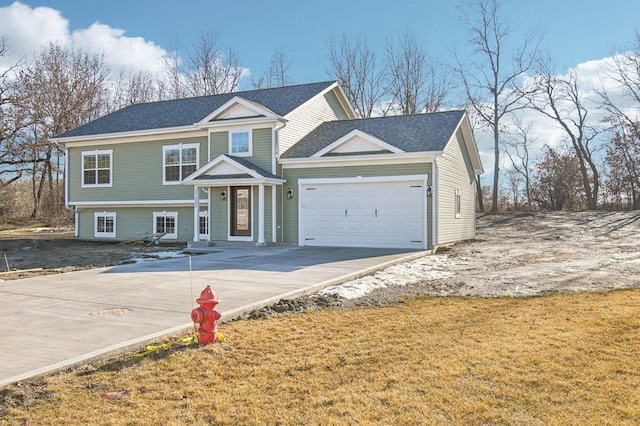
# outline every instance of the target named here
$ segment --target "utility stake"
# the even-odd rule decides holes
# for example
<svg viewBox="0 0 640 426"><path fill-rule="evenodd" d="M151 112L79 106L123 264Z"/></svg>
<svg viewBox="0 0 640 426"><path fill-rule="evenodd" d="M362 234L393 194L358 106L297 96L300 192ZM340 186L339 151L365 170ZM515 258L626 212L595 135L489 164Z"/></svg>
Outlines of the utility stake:
<svg viewBox="0 0 640 426"><path fill-rule="evenodd" d="M7 252L3 252L4 256L6 267L7 272L11 272L11 271L8 260L6 253Z"/></svg>

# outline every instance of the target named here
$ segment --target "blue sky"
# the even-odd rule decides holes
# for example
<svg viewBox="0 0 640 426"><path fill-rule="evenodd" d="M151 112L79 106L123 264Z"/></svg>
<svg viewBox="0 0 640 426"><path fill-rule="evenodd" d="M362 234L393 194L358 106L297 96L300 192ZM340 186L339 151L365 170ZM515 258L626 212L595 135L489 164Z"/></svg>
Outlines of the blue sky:
<svg viewBox="0 0 640 426"><path fill-rule="evenodd" d="M318 1L284 0L272 2L252 0L186 0L182 1L114 0L99 2L84 0L47 1L24 0L23 4L33 9L43 6L59 11L62 18L68 20L69 33L86 29L96 22L124 31L124 37L141 38L167 51L176 47L185 54L189 51L199 30L203 29L218 34L221 47L231 47L239 53L243 65L251 70L253 75L260 75L275 49L283 49L291 62L291 76L298 83L327 79L323 64L327 41L331 34L364 35L373 46L383 49L385 39L411 28L430 54L450 61L453 48L463 53L468 49L467 34L459 19L458 0L336 0ZM582 62L604 58L616 48L630 44L635 29L640 25L640 2L636 0L539 0L533 1L503 0L502 15L515 31L522 33L538 27L546 32L542 45L562 68L572 67ZM12 5L13 1L0 0L0 8Z"/></svg>

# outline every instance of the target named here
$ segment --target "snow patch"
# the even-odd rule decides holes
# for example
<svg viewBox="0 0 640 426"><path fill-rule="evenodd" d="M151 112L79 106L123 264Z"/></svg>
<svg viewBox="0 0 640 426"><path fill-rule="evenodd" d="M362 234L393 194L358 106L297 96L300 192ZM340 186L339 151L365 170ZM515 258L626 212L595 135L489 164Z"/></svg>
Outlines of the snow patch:
<svg viewBox="0 0 640 426"><path fill-rule="evenodd" d="M184 257L188 255L180 251L164 251L162 252L154 252L151 254L146 254L141 257L131 258L136 263L142 263L152 261Z"/></svg>
<svg viewBox="0 0 640 426"><path fill-rule="evenodd" d="M446 255L427 255L427 256L403 263L391 266L375 273L373 276L367 276L338 285L329 287L320 291L320 294L339 295L347 299L355 299L366 295L377 289L392 286L403 286L427 280L436 280L449 278L454 274L450 270L455 267L456 263Z"/></svg>

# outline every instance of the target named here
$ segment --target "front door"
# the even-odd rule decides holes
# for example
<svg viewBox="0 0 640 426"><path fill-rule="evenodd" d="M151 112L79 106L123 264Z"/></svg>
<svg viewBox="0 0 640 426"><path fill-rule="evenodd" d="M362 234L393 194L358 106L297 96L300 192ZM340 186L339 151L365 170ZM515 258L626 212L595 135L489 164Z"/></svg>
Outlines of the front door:
<svg viewBox="0 0 640 426"><path fill-rule="evenodd" d="M230 223L231 231L231 236L251 236L251 186L240 186L238 187L231 187L231 219Z"/></svg>

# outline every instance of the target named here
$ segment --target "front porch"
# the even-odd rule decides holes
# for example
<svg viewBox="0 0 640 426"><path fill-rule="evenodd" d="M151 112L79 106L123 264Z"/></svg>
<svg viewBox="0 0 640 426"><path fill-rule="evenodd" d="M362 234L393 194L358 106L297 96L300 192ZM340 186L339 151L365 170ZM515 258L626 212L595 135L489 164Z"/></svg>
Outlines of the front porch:
<svg viewBox="0 0 640 426"><path fill-rule="evenodd" d="M278 194L282 195L282 186L285 181L272 174L261 169L245 160L225 155L221 155L184 180L183 184L194 186L194 234L190 247L204 248L211 244L236 243L243 245L253 245L261 247L278 242L277 205ZM200 205L201 191L205 192L208 198L208 210L202 211Z"/></svg>

